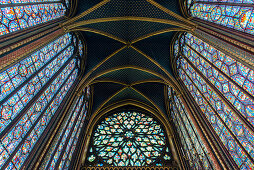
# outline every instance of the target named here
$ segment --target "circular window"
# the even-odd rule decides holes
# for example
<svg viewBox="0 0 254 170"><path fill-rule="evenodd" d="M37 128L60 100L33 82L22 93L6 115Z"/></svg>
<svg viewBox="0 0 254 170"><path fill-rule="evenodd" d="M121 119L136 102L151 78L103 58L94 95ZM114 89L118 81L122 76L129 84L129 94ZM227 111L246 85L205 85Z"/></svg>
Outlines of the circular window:
<svg viewBox="0 0 254 170"><path fill-rule="evenodd" d="M136 112L120 112L107 117L102 120L94 131L92 140L87 161L90 165L105 166L137 166L158 165L162 165L160 160L168 161L171 159L170 155L169 150L166 146L166 138L165 133L160 124L153 118L145 114Z"/></svg>

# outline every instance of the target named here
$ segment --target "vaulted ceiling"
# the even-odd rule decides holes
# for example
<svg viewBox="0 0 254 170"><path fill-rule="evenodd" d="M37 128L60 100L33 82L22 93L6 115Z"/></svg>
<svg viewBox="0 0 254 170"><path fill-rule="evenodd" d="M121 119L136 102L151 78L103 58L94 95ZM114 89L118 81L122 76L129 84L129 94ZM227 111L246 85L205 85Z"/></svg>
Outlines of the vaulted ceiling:
<svg viewBox="0 0 254 170"><path fill-rule="evenodd" d="M137 101L155 109L161 113L166 113L165 99L164 94L166 85L170 85L177 89L177 84L172 73L170 53L170 44L176 31L187 31L196 27L181 16L178 0L108 0L104 1L98 0L78 0L75 22L64 25L66 29L73 31L81 31L85 39L87 56L86 60L85 75L82 81L81 89L87 85L93 85L94 89L93 105L92 112L98 112L102 109L117 102L126 101Z"/></svg>

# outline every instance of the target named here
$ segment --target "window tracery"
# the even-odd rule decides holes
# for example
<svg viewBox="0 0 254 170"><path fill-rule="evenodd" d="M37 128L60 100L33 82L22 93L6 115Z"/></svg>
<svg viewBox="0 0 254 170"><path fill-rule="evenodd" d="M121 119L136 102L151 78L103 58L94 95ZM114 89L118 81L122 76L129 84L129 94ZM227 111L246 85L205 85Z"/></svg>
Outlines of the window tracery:
<svg viewBox="0 0 254 170"><path fill-rule="evenodd" d="M202 0L196 1L192 0L188 0L187 3L190 15L194 17L224 26L237 30L248 33L253 35L254 33L254 7L253 5L254 1L252 0L233 0L235 1L229 0L222 1L218 0Z"/></svg>
<svg viewBox="0 0 254 170"><path fill-rule="evenodd" d="M74 150L76 149L76 145L82 128L87 114L88 108L88 102L90 98L90 87L86 88L85 93L80 96L76 101L67 119L64 123L58 138L57 138L55 143L52 146L49 153L48 152L49 157L44 160L44 165L40 168L47 169L68 169L69 166L73 155Z"/></svg>
<svg viewBox="0 0 254 170"><path fill-rule="evenodd" d="M3 0L1 1L0 2L0 36L13 32L37 25L43 23L59 18L63 17L67 11L67 7L65 3L66 1L68 6L69 2L67 1L49 0L50 1L42 0L29 0L31 1L23 0Z"/></svg>
<svg viewBox="0 0 254 170"><path fill-rule="evenodd" d="M0 89L1 89L0 94L1 98L0 103L0 113L1 129L0 134L1 138L0 145L1 150L0 155L0 168L20 169L29 155L35 145L60 106L64 98L76 80L79 73L79 69L77 64L79 60L74 52L77 47L73 42L73 38L75 35L71 33L67 33L57 39L53 42L40 49L24 59L15 64L6 70L0 73L1 80Z"/></svg>
<svg viewBox="0 0 254 170"><path fill-rule="evenodd" d="M93 134L93 138L90 147L87 160L87 164L91 166L146 166L150 165L159 166L163 166L171 161L171 154L169 149L166 144L167 142L165 133L160 124L153 118L149 116L142 113L131 111L125 111L127 112L116 113L112 115L108 116L101 121L95 130Z"/></svg>
<svg viewBox="0 0 254 170"><path fill-rule="evenodd" d="M181 79L188 89L213 129L229 152L236 163L241 169L250 169L254 167L254 163L253 159L254 155L254 148L253 127L254 110L253 89L254 85L253 78L253 70L252 70L229 56L211 46L205 42L194 36L189 33L185 33L179 38L180 50L176 50L175 56L179 56L177 60L178 74Z"/></svg>
<svg viewBox="0 0 254 170"><path fill-rule="evenodd" d="M189 161L191 168L196 169L215 169L215 168L207 150L202 141L188 113L181 101L175 94L172 90L172 88L168 87L170 103L169 101L171 111L170 112L174 123L181 140L186 155L185 159Z"/></svg>

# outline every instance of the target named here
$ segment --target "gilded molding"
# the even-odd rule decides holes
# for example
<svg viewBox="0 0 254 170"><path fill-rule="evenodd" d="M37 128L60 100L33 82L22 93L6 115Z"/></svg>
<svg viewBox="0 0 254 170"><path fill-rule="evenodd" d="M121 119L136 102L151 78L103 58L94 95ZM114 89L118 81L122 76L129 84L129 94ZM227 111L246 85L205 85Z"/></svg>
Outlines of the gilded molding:
<svg viewBox="0 0 254 170"><path fill-rule="evenodd" d="M161 10L165 12L171 16L174 17L179 20L192 26L197 27L197 24L196 24L185 18L175 13L159 4L153 0L145 0L155 6Z"/></svg>
<svg viewBox="0 0 254 170"><path fill-rule="evenodd" d="M66 28L68 32L73 31L78 31L91 32L99 34L110 38L120 42L124 44L128 44L127 43L126 41L119 38L111 34L98 30L90 28L76 27L77 28L69 29Z"/></svg>
<svg viewBox="0 0 254 170"><path fill-rule="evenodd" d="M10 67L19 61L23 59L28 55L41 48L47 44L53 41L58 37L61 35L63 35L63 30L61 29L59 29L48 35L39 39L34 42L23 47L1 58L0 59L0 71L4 70ZM17 46L16 44L15 49Z"/></svg>
<svg viewBox="0 0 254 170"><path fill-rule="evenodd" d="M72 18L65 22L59 25L62 27L66 25L68 25L85 16L89 14L102 6L108 3L109 2L111 1L109 0L103 0L103 1L97 4L91 8L90 8L79 15L73 18Z"/></svg>
<svg viewBox="0 0 254 170"><path fill-rule="evenodd" d="M124 17L119 17L101 18L93 19L76 22L73 23L73 24L66 26L68 29L72 29L81 26L83 26L91 24L106 22L121 21L142 21L158 23L166 24L171 25L178 26L182 28L189 29L187 30L192 30L192 29L197 27L193 26L190 26L184 23L176 21L164 19L154 18L141 17L129 16L122 16Z"/></svg>

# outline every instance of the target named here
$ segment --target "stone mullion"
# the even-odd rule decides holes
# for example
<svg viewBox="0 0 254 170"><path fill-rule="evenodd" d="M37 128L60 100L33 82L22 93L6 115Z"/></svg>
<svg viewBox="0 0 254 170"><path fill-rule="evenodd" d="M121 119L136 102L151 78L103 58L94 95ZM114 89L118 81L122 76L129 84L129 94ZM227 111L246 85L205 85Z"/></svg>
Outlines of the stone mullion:
<svg viewBox="0 0 254 170"><path fill-rule="evenodd" d="M187 120L189 123L191 127L191 128L195 135L198 143L199 143L199 147L200 146L202 150L210 165L212 168L211 163L208 157L207 158L207 154L205 152L203 146L202 148L202 143L200 143L200 141L197 136L197 132L195 131L193 127L195 125L192 126L191 122L188 116L187 115L187 111L184 107L183 109L182 103L179 102L181 101L177 98L181 108L183 111Z"/></svg>
<svg viewBox="0 0 254 170"><path fill-rule="evenodd" d="M188 152L190 153L185 156L189 155L192 160L191 159L192 163L195 162L194 158L190 152L190 150L191 150L187 144L185 139L184 138L185 147L186 145L187 152ZM181 130L180 131L180 135L181 133L180 137L183 136L183 133L177 120L176 122L174 122L177 126L178 128L175 130L178 131L177 129ZM188 160L189 165L190 167L190 163ZM182 142L181 139L180 142ZM183 148L182 148L183 150L185 149ZM187 159L186 157L185 161Z"/></svg>
<svg viewBox="0 0 254 170"><path fill-rule="evenodd" d="M39 162L39 160L42 156L43 157L38 150L38 149L42 148L46 150L48 149L44 147L43 148L44 142L44 141L48 141L47 138L49 135L50 133L51 135L50 129L52 129L52 127L55 127L55 124L58 123L59 117L60 117L63 115L60 115L62 111L62 107L63 109L65 106L65 104L72 95L73 97L73 94L74 90L73 90L76 86L77 85L77 81L72 85L71 90L72 88L72 92L67 94L66 97L61 104L59 108L56 112L55 116L53 117L45 130L45 133L42 134L40 138L35 145L33 149L27 158L23 165L26 167L33 169L33 164ZM38 154L41 157L39 158L38 159ZM63 116L64 117L65 117L65 113Z"/></svg>
<svg viewBox="0 0 254 170"><path fill-rule="evenodd" d="M180 78L178 82L182 85L185 90L183 90L187 93L183 95L185 96L180 96L180 97L188 112L200 136L202 141L203 141L207 148L212 154L213 161L218 169L221 169L221 165L224 169L229 169L233 167L233 169L238 167L234 160L232 158L228 151L224 145L221 141L218 135L217 135L205 116L203 112L201 111L199 106L196 102L194 98L184 83ZM187 106L191 106L190 108ZM219 160L219 164L217 160ZM214 151L215 155L213 153Z"/></svg>
<svg viewBox="0 0 254 170"><path fill-rule="evenodd" d="M243 147L241 143L234 134L231 130L226 124L224 120L223 120L219 114L213 107L208 100L197 86L185 71L183 68L181 68L185 74L189 79L198 91L202 97L207 103L210 107L217 117L222 123L226 129L227 129L231 136L236 142L238 145L243 151L250 160L252 162L254 162L252 157L249 154L245 148Z"/></svg>
<svg viewBox="0 0 254 170"><path fill-rule="evenodd" d="M81 169L83 158L83 153L85 145L86 145L87 139L90 135L87 133L86 133L89 122L91 115L92 106L93 98L93 87L91 87L90 90L90 97L89 99L85 96L86 98L85 99L88 104L86 116L83 126L82 125L81 130L79 138L76 145L76 148L73 154L72 159L70 163L70 167L72 167L74 169ZM87 86L86 89L86 93L85 95L87 94ZM85 156L87 156L86 154Z"/></svg>
<svg viewBox="0 0 254 170"><path fill-rule="evenodd" d="M195 71L206 83L209 87L213 89L213 90L223 102L226 106L228 106L231 110L241 121L246 127L249 130L254 134L254 128L250 122L233 106L224 96L208 79L203 75L201 71L197 69L191 61L183 54L182 55L182 56ZM254 158L253 161L254 163Z"/></svg>
<svg viewBox="0 0 254 170"><path fill-rule="evenodd" d="M82 102L82 104L78 112L77 117L76 117L74 122L75 122L72 127L68 136L64 145L63 144L63 148L66 148L67 144L68 146L69 139L70 139L76 124L78 121L79 116L81 115L82 107L85 103L86 100L84 99ZM63 149L55 165L55 167L58 167L60 163L64 153ZM83 113L80 121L80 125L82 123L82 118L84 114ZM79 128L81 126L79 125L78 125ZM78 129L77 130L78 132ZM49 165L48 166L49 168Z"/></svg>
<svg viewBox="0 0 254 170"><path fill-rule="evenodd" d="M192 50L200 57L206 61L208 63L221 74L227 78L230 82L239 88L241 92L242 92L246 95L251 99L254 100L254 96L253 96L239 85L233 80L232 79L232 78L228 76L228 75L223 72L218 68L210 61L200 53L188 44L186 42L185 45L186 45Z"/></svg>
<svg viewBox="0 0 254 170"><path fill-rule="evenodd" d="M75 141L75 140L77 138L77 135L80 135L78 134L78 130L77 131L74 137L71 145L67 154L66 160L64 161L63 168L65 168L66 164L69 158L69 155L71 153L71 149ZM83 123L81 122L78 128L78 129L83 127L81 127L81 123ZM61 160L60 163L61 163ZM82 119L82 118L81 118ZM82 120L81 121L82 121ZM77 146L77 145L76 145Z"/></svg>
<svg viewBox="0 0 254 170"><path fill-rule="evenodd" d="M60 126L64 120L65 116L68 112L67 112L71 107L73 105L67 105L64 110L63 116L60 117L58 123L54 125L54 129L51 130L50 134L47 135L47 141L45 145L46 146L42 148L41 146L40 151L40 155L35 163L33 160L34 163L30 166L33 169L38 169L41 164L42 164L47 153L50 148L50 147L53 142L52 140L53 140L57 133ZM78 82L77 80L75 86L73 86L73 89L72 94L69 95L71 98L69 103L73 103L73 101L75 98L74 96L78 93L75 90L76 86L77 87ZM50 131L50 129L47 130ZM64 103L63 101L62 103Z"/></svg>
<svg viewBox="0 0 254 170"><path fill-rule="evenodd" d="M253 43L254 39L253 35L242 32L238 32L234 33L235 29L229 32L230 28L222 28L218 25L216 25L213 23L209 23L197 18L194 18L199 25L200 25L199 28L194 31L194 35L198 37L226 54L232 57L236 60L246 64L250 66L254 67L253 64L252 59L253 61L254 48Z"/></svg>
<svg viewBox="0 0 254 170"><path fill-rule="evenodd" d="M216 159L216 155L218 156L219 153L218 152L214 147L214 145L213 143L209 143L207 142L213 140L209 138L208 140L207 136L207 132L205 132L205 129L201 127L199 127L203 125L201 124L198 125L199 121L195 119L198 119L192 115L192 111L188 108L188 106L186 102L182 96L178 97L180 98L182 102L186 109L187 114L189 114L190 118L190 122L191 120L193 124L197 131L197 133L200 137L201 140L205 146L208 151L208 155L209 155L212 161L213 162L216 169L221 169L221 165L220 167L218 160ZM214 153L215 151L215 155Z"/></svg>
<svg viewBox="0 0 254 170"><path fill-rule="evenodd" d="M28 102L28 103L20 112L12 121L0 134L0 139L3 139L13 128L23 117L25 114L30 108L44 92L51 84L55 79L64 69L70 62L73 58L72 56L71 58L69 58L65 64L51 77L48 81L38 92L33 98L34 99ZM75 70L75 69L76 68L72 69Z"/></svg>
<svg viewBox="0 0 254 170"><path fill-rule="evenodd" d="M42 114L41 114L30 128L29 130L23 138L22 140L15 149L9 157L7 161L5 163L2 168L5 169L12 160L12 159L20 148L25 141L26 139L30 134L33 129L34 131L34 128L40 120L42 118L43 114L48 108L57 95L61 90L62 88L68 80L74 71L75 69L75 67L69 75L68 75L66 79L63 83L59 88L52 98L48 103L44 110L42 112Z"/></svg>
<svg viewBox="0 0 254 170"><path fill-rule="evenodd" d="M181 142L179 135L177 131L176 126L173 121L172 114L174 114L172 110L172 106L170 105L170 101L172 104L172 100L169 100L168 98L168 90L166 85L166 90L165 90L167 93L165 93L165 103L167 111L168 114L169 112L169 119L170 123L172 126L172 136L169 140L169 143L174 146L176 153L177 151L177 156L179 159L179 167L182 167L182 169L190 169L190 166L186 159L183 159L185 156L186 155L183 149L183 144ZM171 94L172 96L172 91ZM170 88L169 90L171 90Z"/></svg>
<svg viewBox="0 0 254 170"><path fill-rule="evenodd" d="M193 142L193 140L192 140L188 130L187 129L184 122L182 118L179 110L175 103L175 101L172 103L174 104L177 111L178 117L181 122L183 125L183 127L186 132L189 139L191 143L192 147L193 148L195 153L198 154L197 149L196 151L195 144ZM198 158L199 164L202 168L204 168L202 162L201 164L202 160L201 162L199 155L197 158ZM194 159L193 161L195 161ZM195 157L194 158L195 160Z"/></svg>
<svg viewBox="0 0 254 170"><path fill-rule="evenodd" d="M10 67L19 61L23 59L28 55L37 50L41 48L47 44L53 41L65 32L61 29L59 29L49 34L44 37L37 40L25 46L20 48L15 51L0 58L0 71L4 70ZM16 44L12 47L7 47L7 49L0 51L0 55L8 51L13 50L8 48L14 48L25 44L22 44L27 42L22 41L24 42L19 44ZM31 41L35 39L36 39L37 36L28 39L27 40ZM37 34L43 37L44 33L40 33L42 34ZM47 32L45 32L46 35Z"/></svg>
<svg viewBox="0 0 254 170"><path fill-rule="evenodd" d="M60 144L62 140L63 137L64 139L64 136L65 132L68 127L69 123L71 123L71 121L68 121L72 119L72 115L73 116L75 111L77 107L79 102L80 102L81 98L80 97L74 107L74 110L71 110L69 111L73 113L70 113L71 115L68 120L65 121L70 122L66 124L66 128L65 126L63 130L62 128L62 132L58 138L58 142L57 140L55 148L51 155L50 159L48 161L47 169L48 169L54 157L54 156L58 149L58 147ZM78 116L77 114L77 116L74 121L75 121ZM68 132L71 133L71 132L72 131ZM59 156L58 160L60 158ZM65 143L67 140L66 138L66 140Z"/></svg>
<svg viewBox="0 0 254 170"><path fill-rule="evenodd" d="M40 68L35 72L27 79L16 88L1 101L0 100L0 105L2 105L11 97L15 94L25 85L32 79L47 66L55 59L60 55L61 55L63 51L64 51L69 47L70 47L71 44L69 44L51 59ZM36 68L34 64L34 63L33 61L33 66ZM41 84L43 84L42 81Z"/></svg>

